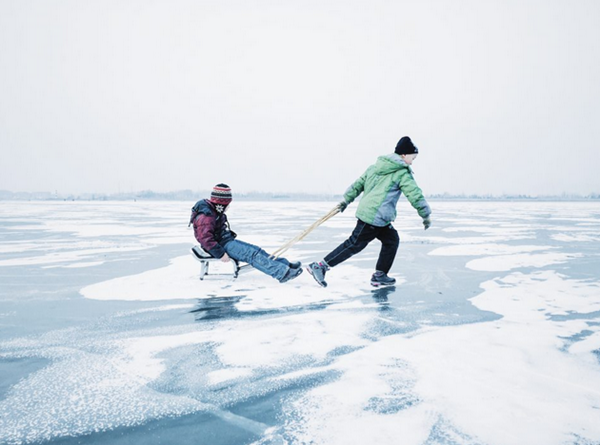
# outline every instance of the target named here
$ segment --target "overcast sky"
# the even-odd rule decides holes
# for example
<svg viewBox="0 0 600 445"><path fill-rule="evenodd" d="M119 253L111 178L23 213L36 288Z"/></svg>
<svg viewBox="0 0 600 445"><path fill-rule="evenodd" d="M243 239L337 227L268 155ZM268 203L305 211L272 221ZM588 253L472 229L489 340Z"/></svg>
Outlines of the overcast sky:
<svg viewBox="0 0 600 445"><path fill-rule="evenodd" d="M275 0L162 0L0 0L0 189L16 191L50 191L59 193L202 190L224 181L238 191L311 192L340 193L380 155L392 152L400 136L410 135L421 152L414 166L416 180L426 193L508 194L600 193L600 0L433 1Z"/></svg>

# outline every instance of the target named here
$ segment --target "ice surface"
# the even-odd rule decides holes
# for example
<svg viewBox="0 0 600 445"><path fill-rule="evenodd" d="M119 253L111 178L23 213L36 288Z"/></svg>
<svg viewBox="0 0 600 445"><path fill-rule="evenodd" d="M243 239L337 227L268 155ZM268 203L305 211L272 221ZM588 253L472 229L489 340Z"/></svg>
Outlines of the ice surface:
<svg viewBox="0 0 600 445"><path fill-rule="evenodd" d="M502 255L513 254L517 254L525 252L533 252L553 249L553 246L519 245L513 245L493 243L487 244L479 244L453 245L435 249L429 252L429 255L466 256Z"/></svg>
<svg viewBox="0 0 600 445"><path fill-rule="evenodd" d="M490 257L482 258L470 261L466 265L466 267L474 270L485 271L506 271L518 268L529 267L542 267L559 263L564 263L579 256L579 254L557 253L541 253L539 254L523 254L501 255Z"/></svg>
<svg viewBox="0 0 600 445"><path fill-rule="evenodd" d="M183 443L191 437L211 443L300 444L600 444L600 284L597 265L600 252L600 204L588 203L432 202L434 226L425 233L413 209L402 201L396 225L402 241L391 275L399 280L394 288L374 290L368 284L380 248L375 242L357 256L328 272L328 288L318 287L307 273L284 285L254 270L235 279L199 278L199 265L188 252L194 238L186 225L192 203L0 203L0 280L0 368L11 383L0 397L0 443L12 444L78 440L109 444L130 436L128 443L154 443L158 421L162 443ZM240 238L273 251L329 211L335 203L266 203L234 202L229 218ZM352 232L354 204L285 254L306 263L321 258ZM235 441L223 432L238 431ZM39 212L53 217L37 219Z"/></svg>

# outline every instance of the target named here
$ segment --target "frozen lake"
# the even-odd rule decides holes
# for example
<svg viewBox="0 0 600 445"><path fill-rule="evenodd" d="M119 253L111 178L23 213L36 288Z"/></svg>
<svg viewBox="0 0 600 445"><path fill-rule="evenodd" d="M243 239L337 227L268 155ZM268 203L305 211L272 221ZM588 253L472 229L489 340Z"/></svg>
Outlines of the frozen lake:
<svg viewBox="0 0 600 445"><path fill-rule="evenodd" d="M200 266L188 252L195 240L187 224L192 202L0 202L0 444L324 444L491 444L600 445L600 202L432 202L433 227L425 232L415 211L404 201L399 207L400 248L390 275L399 280L395 287L375 290L368 284L379 249L377 240L360 254L328 272L329 288L319 288L307 272L285 285L253 270L234 281L214 277L199 281ZM234 202L228 217L239 238L273 251L328 212L336 203ZM352 233L356 204L332 219L286 253L289 260L317 261Z"/></svg>

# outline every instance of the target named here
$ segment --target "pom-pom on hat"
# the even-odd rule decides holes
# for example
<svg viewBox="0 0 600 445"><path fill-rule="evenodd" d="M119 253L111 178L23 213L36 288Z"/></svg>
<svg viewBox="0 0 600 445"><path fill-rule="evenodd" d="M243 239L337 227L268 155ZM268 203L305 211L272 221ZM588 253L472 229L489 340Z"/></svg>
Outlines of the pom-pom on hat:
<svg viewBox="0 0 600 445"><path fill-rule="evenodd" d="M220 204L226 206L232 201L232 196L231 189L228 185L223 183L220 183L214 186L210 197L210 201L215 204Z"/></svg>
<svg viewBox="0 0 600 445"><path fill-rule="evenodd" d="M395 153L401 155L414 154L418 154L418 148L416 147L408 136L404 136L398 142L395 149Z"/></svg>

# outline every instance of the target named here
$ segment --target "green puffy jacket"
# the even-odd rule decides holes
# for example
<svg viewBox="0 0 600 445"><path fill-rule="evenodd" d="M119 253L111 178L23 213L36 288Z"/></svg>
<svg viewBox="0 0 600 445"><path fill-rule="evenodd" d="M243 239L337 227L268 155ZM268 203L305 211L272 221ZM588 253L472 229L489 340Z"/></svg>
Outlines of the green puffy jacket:
<svg viewBox="0 0 600 445"><path fill-rule="evenodd" d="M369 167L364 174L349 187L344 194L344 200L349 204L364 191L357 210L356 217L366 223L380 227L386 226L396 219L396 205L403 191L411 204L422 218L426 218L431 214L431 210L420 189L414 180L412 171L399 155L394 153L389 155L380 156L375 164Z"/></svg>

